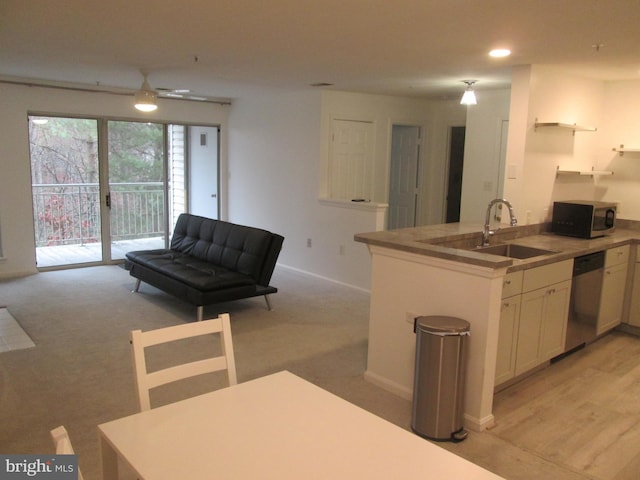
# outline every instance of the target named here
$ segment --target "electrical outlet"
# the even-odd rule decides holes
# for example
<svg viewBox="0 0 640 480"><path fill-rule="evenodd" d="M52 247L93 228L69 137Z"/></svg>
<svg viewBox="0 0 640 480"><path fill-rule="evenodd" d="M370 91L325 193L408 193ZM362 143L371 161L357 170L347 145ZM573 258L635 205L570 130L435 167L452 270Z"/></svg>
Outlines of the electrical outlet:
<svg viewBox="0 0 640 480"><path fill-rule="evenodd" d="M339 255L345 255L345 249L344 245L340 245L339 248Z"/></svg>
<svg viewBox="0 0 640 480"><path fill-rule="evenodd" d="M312 247L312 240L313 239L309 238L307 240L307 247L310 248Z"/></svg>

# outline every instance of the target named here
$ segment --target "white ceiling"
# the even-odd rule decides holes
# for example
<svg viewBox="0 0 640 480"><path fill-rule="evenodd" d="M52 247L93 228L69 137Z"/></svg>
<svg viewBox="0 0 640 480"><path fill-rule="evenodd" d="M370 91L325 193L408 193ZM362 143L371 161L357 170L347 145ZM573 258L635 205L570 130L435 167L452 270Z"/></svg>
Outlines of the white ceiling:
<svg viewBox="0 0 640 480"><path fill-rule="evenodd" d="M3 79L22 78L138 89L142 80L141 70L147 71L152 88L184 88L207 96L233 98L252 88L278 87L305 90L318 81L332 83L337 90L442 98L461 95L465 78L478 80L477 90L509 86L511 66L527 64L559 64L578 74L605 80L640 79L640 0L324 0L311 2L306 0L110 0L1 0L0 5L0 75ZM506 47L514 51L510 58L498 60L489 58L487 52L493 47Z"/></svg>

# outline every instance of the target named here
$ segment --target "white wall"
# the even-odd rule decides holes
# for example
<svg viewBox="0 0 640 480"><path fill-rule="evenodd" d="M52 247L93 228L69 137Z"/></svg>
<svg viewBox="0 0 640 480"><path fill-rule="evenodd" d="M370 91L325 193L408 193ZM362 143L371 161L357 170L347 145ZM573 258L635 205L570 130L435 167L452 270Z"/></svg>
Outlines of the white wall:
<svg viewBox="0 0 640 480"><path fill-rule="evenodd" d="M353 235L358 232L376 230L375 216L366 211L338 206L321 204L318 200L321 108L321 92L292 92L266 91L236 100L230 119L229 148L229 221L265 228L286 237L279 260L281 265L367 290L370 283L370 260L366 247L353 241ZM311 247L307 246L307 239L311 239Z"/></svg>
<svg viewBox="0 0 640 480"><path fill-rule="evenodd" d="M640 197L637 193L640 186L640 154L625 154L622 158L611 149L622 143L631 148L640 148L639 136L640 124L636 106L640 103L640 81L605 82L569 74L559 67L535 66L517 68L513 76L510 130L507 163L517 166L518 179L505 179L504 195L512 201L521 224L550 221L552 201L574 199L613 201L620 203L619 217L632 220L640 220ZM535 129L536 118L541 122L559 122L596 127L596 132L574 132L565 129L543 128ZM612 170L614 176L556 176L557 168L565 170Z"/></svg>
<svg viewBox="0 0 640 480"><path fill-rule="evenodd" d="M568 74L557 68L542 66L533 66L531 70L531 80L529 94L529 105L525 161L523 175L525 179L521 208L532 219L532 223L550 221L552 200L575 198L593 198L593 180L589 177L577 180L573 177L556 177L556 169L573 170L590 170L597 162L598 132L575 132L553 128L535 128L536 119L541 122L559 122L597 127L602 125L604 85L601 81L583 78Z"/></svg>
<svg viewBox="0 0 640 480"><path fill-rule="evenodd" d="M510 90L494 90L477 93L478 104L467 107L464 162L460 222L483 223L488 203L502 194L502 186L499 182L500 174L500 143L502 122L509 119Z"/></svg>
<svg viewBox="0 0 640 480"><path fill-rule="evenodd" d="M0 84L0 181L0 222L4 257L0 261L0 277L9 277L30 274L36 271L31 187L28 126L28 113L98 116L105 116L126 120L145 119L178 122L222 125L221 156L225 164L227 144L225 135L229 107L210 104L159 99L159 109L151 114L140 114L133 108L132 97L35 87Z"/></svg>
<svg viewBox="0 0 640 480"><path fill-rule="evenodd" d="M611 149L622 144L627 148L640 149L640 114L638 110L640 103L640 80L630 81L608 82L604 84L604 111L602 119L602 128L599 128L597 169L614 171L614 175L610 177L600 177L595 180L594 198L598 200L619 202L619 208L618 213L621 218L640 221L640 153L625 153L622 157Z"/></svg>

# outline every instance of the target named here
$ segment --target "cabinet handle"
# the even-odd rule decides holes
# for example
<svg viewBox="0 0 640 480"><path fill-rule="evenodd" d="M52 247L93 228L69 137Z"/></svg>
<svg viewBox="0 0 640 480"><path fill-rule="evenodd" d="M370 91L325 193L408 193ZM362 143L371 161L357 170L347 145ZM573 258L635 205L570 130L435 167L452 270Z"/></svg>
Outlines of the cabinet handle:
<svg viewBox="0 0 640 480"><path fill-rule="evenodd" d="M512 281L508 280L504 282L505 287L506 286L511 284L511 282Z"/></svg>
<svg viewBox="0 0 640 480"><path fill-rule="evenodd" d="M550 289L547 292L548 295L551 295L556 293L556 289L554 288Z"/></svg>

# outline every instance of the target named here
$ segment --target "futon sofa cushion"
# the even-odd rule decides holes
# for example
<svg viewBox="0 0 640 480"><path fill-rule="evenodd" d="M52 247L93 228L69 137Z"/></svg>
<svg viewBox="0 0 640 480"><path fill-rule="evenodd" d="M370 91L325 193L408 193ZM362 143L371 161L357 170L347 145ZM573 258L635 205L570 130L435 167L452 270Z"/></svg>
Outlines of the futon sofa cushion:
<svg viewBox="0 0 640 480"><path fill-rule="evenodd" d="M211 290L220 289L243 285L251 285L257 283L245 274L232 271L182 253L169 250L151 250L147 251L130 252L129 259L163 274L200 290Z"/></svg>

